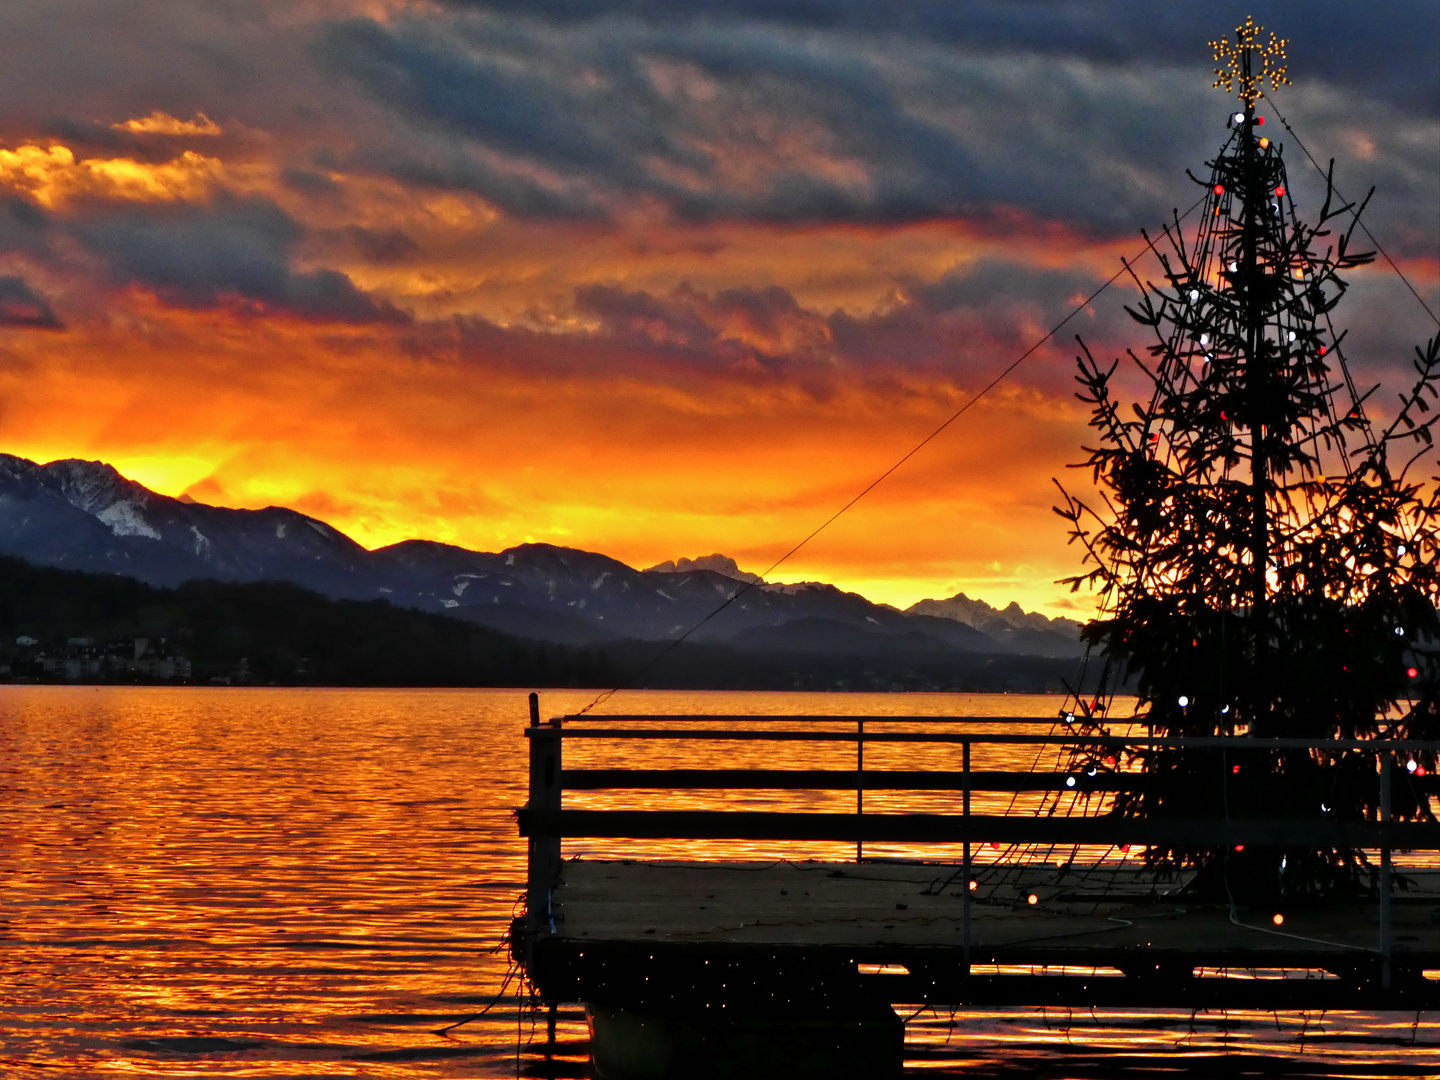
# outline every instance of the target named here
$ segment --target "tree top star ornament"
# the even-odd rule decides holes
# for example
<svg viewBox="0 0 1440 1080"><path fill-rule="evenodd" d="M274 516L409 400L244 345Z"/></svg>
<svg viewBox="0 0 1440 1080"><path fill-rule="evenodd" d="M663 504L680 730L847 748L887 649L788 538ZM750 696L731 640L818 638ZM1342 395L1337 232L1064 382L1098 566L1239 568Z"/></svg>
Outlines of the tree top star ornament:
<svg viewBox="0 0 1440 1080"><path fill-rule="evenodd" d="M1262 84L1268 79L1272 90L1288 84L1285 49L1289 42L1271 32L1268 43L1262 43L1259 38L1264 29L1247 15L1245 22L1235 29L1236 42L1232 45L1226 36L1210 42L1216 63L1226 61L1225 66L1214 69L1217 78L1213 86L1231 93L1237 80L1239 84L1238 96L1247 109L1253 109L1255 102L1263 93ZM1261 61L1260 74L1255 74L1252 59L1257 54Z"/></svg>

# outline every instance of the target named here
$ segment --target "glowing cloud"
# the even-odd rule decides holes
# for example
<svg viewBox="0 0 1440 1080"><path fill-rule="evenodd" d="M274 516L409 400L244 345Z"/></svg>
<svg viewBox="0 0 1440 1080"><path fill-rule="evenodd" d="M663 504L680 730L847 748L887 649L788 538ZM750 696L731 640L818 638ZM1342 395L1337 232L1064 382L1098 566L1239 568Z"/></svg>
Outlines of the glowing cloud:
<svg viewBox="0 0 1440 1080"><path fill-rule="evenodd" d="M224 172L222 162L188 150L170 161L152 164L125 158L79 158L65 145L40 146L26 143L13 150L0 149L0 183L50 209L84 198L131 202L166 202L198 200L210 193Z"/></svg>
<svg viewBox="0 0 1440 1080"><path fill-rule="evenodd" d="M110 125L115 129L140 134L155 134L171 136L220 136L223 129L202 112L198 112L188 121L180 120L157 109L144 118L132 119Z"/></svg>

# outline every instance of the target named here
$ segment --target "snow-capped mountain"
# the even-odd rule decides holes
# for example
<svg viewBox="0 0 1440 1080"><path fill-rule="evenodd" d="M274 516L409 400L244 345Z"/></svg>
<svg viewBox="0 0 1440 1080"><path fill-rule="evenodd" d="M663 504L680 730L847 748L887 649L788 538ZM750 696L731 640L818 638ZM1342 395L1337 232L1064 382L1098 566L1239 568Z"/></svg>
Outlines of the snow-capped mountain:
<svg viewBox="0 0 1440 1080"><path fill-rule="evenodd" d="M1003 609L997 609L983 601L969 598L962 592L947 599L927 599L917 602L906 609L906 614L950 619L978 630L1005 646L1005 651L1048 656L1068 656L1076 654L1078 637L1082 624L1072 619L1047 617L1041 614L1025 612L1013 601Z"/></svg>
<svg viewBox="0 0 1440 1080"><path fill-rule="evenodd" d="M828 649L847 641L859 652L872 647L877 638L928 642L945 649L974 653L1079 654L1074 624L1023 613L1014 605L1002 612L961 596L945 601L923 601L905 613L822 583L767 585L722 554L676 560L641 571L601 554L543 544L526 544L493 554L417 539L370 551L323 521L277 506L254 511L223 508L157 494L99 462L64 460L44 465L0 453L0 552L43 565L120 574L167 587L195 577L232 581L287 580L333 598L374 599L463 618L526 637L574 644L629 638L660 640L676 637L705 620L692 639L760 648Z"/></svg>

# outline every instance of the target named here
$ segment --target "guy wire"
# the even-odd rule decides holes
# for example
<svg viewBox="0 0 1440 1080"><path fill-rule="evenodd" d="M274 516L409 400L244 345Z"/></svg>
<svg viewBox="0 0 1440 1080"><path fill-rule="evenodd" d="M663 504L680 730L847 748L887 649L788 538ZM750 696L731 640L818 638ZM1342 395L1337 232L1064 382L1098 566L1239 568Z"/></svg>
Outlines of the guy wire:
<svg viewBox="0 0 1440 1080"><path fill-rule="evenodd" d="M1017 368L1128 270L1122 259L1122 266L1108 279L981 389L973 394L961 407L864 488L752 580L744 585L678 637L669 642L648 661L630 675L623 684L601 694L576 715L584 715L638 680L706 624L751 590L895 472L999 385ZM1185 221L1205 200L1205 195L1176 220ZM1134 257L1142 256L1149 245L1149 240Z"/></svg>
<svg viewBox="0 0 1440 1080"><path fill-rule="evenodd" d="M1360 218L1358 211L1346 200L1359 227L1433 321L1440 327L1440 317L1434 312L1402 271ZM1332 190L1344 200L1343 194L1329 180L1329 176L1293 129L1270 95L1262 94L1272 107L1276 116L1304 153L1316 170L1330 182Z"/></svg>

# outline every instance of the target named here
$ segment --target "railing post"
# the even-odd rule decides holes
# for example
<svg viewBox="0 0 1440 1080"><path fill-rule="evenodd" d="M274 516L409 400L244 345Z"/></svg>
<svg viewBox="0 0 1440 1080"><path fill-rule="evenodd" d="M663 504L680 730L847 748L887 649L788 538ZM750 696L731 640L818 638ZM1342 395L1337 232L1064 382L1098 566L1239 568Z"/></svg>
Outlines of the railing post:
<svg viewBox="0 0 1440 1080"><path fill-rule="evenodd" d="M529 762L529 785L527 809L531 815L558 814L562 805L561 773L562 759L562 733L558 716L548 728L540 726L538 694L530 693ZM561 837L532 828L528 847L526 940L531 941L542 932L554 932L552 895L561 867Z"/></svg>
<svg viewBox="0 0 1440 1080"><path fill-rule="evenodd" d="M1385 845L1381 850L1381 863L1378 912L1381 989L1387 990L1391 989L1393 934L1391 897L1391 849ZM1379 818L1382 824L1390 822L1391 818L1393 754L1387 750L1380 753L1380 799Z"/></svg>
<svg viewBox="0 0 1440 1080"><path fill-rule="evenodd" d="M963 944L963 965L965 977L969 977L972 933L971 918L971 840L969 831L971 802L971 743L968 738L962 741L963 761L963 820L965 831L963 854L963 898L962 902Z"/></svg>
<svg viewBox="0 0 1440 1080"><path fill-rule="evenodd" d="M863 796L864 786L863 781L864 759L864 717L857 719L857 774L856 807L857 817L863 816ZM863 857L863 840L857 835L856 846L856 863L862 862Z"/></svg>

